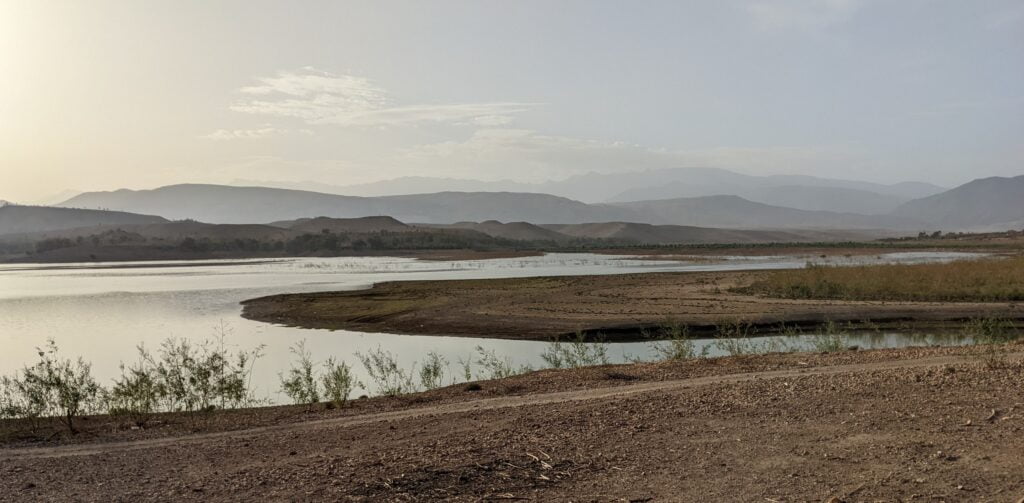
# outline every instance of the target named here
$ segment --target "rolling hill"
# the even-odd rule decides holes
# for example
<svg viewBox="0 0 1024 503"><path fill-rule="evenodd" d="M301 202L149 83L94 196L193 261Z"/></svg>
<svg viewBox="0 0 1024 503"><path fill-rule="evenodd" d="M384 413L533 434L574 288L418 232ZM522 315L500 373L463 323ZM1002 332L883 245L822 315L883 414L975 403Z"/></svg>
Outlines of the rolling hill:
<svg viewBox="0 0 1024 503"><path fill-rule="evenodd" d="M919 227L919 223L911 219L881 215L876 216L826 211L811 211L768 205L747 200L737 196L711 196L709 197L687 198L619 203L614 206L626 208L645 217L641 222L647 223L745 229L794 229L911 229Z"/></svg>
<svg viewBox="0 0 1024 503"><path fill-rule="evenodd" d="M0 235L56 231L76 228L118 225L128 225L162 223L168 222L165 218L157 216L130 213L119 211L114 211L11 205L0 206Z"/></svg>

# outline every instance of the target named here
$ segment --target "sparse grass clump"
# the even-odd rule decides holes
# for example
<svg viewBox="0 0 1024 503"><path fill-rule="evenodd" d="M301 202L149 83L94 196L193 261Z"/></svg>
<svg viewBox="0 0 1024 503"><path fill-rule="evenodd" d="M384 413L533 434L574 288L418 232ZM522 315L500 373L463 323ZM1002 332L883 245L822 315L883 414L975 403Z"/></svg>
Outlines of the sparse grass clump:
<svg viewBox="0 0 1024 503"><path fill-rule="evenodd" d="M804 299L921 301L955 302L960 301L991 302L1024 300L1024 257L955 262L940 264L902 264L859 266L838 266L810 265L803 269L770 272L763 279L741 290L745 292L785 298Z"/></svg>

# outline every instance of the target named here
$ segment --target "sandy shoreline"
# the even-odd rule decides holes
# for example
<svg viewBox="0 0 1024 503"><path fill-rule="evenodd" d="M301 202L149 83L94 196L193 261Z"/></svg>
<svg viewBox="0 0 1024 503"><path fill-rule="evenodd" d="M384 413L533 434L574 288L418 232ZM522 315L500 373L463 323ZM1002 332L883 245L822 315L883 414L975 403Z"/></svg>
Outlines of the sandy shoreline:
<svg viewBox="0 0 1024 503"><path fill-rule="evenodd" d="M478 280L383 282L368 290L278 295L244 301L244 318L299 327L426 335L440 335L530 340L548 340L580 331L601 332L610 340L636 340L639 329L671 323L687 325L698 331L740 321L769 331L783 324L810 326L826 321L858 323L865 321L902 328L955 328L968 318L981 317L1024 319L1024 306L1014 303L862 302L777 299L737 293L731 289L747 285L768 272L695 272Z"/></svg>

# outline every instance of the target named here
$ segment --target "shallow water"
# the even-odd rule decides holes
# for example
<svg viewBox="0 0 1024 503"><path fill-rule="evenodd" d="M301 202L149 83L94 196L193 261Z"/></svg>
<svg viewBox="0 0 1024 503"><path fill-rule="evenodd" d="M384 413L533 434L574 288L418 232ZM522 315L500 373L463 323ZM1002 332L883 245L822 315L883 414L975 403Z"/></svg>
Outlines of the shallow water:
<svg viewBox="0 0 1024 503"><path fill-rule="evenodd" d="M388 257L355 257L225 261L186 261L119 264L0 265L0 374L8 374L35 358L34 348L53 338L65 356L80 356L93 363L93 374L105 385L117 374L120 361L134 361L140 343L153 350L166 338L210 339L223 329L228 333L227 343L242 350L264 345L264 355L257 363L253 379L257 395L279 400L278 373L288 368L290 357L288 347L303 339L319 361L331 356L351 363L361 378L363 370L353 354L380 347L395 354L406 369L432 350L448 359L456 373L456 360L470 358L478 345L518 364L540 366L544 342L415 336L290 328L241 319L241 300L278 293L360 289L382 281L434 279L460 279L678 271L705 271L798 268L809 262L844 264L877 263L915 263L977 258L978 254L917 252L823 259L805 256L735 257L702 258L694 262L667 261L592 254L550 254L540 257L440 262ZM624 362L627 357L650 358L650 348L644 343L610 344L611 360ZM919 342L897 334L878 335L875 343L854 343L862 347L891 347ZM699 349L708 344L711 355L721 354L712 341L695 341Z"/></svg>

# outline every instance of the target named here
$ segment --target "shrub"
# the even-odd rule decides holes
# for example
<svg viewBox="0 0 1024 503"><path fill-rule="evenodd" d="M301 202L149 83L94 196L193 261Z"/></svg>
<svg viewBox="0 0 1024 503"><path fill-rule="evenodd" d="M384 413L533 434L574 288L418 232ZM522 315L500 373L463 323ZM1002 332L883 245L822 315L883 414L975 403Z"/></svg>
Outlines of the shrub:
<svg viewBox="0 0 1024 503"><path fill-rule="evenodd" d="M100 392L100 387L91 374L91 365L80 358L75 361L69 360L59 360L58 349L54 341L49 340L45 348L37 348L37 353L40 359L34 366L23 368L21 380L16 380L16 388L20 390L28 403L37 410L43 404L42 410L57 416L71 433L77 432L74 426L75 417L92 409Z"/></svg>
<svg viewBox="0 0 1024 503"><path fill-rule="evenodd" d="M680 360L691 359L697 356L696 349L694 343L689 336L689 330L686 325L672 324L668 324L661 328L661 334L664 340L649 343L650 348L659 360ZM704 352L706 355L707 349L705 346Z"/></svg>
<svg viewBox="0 0 1024 503"><path fill-rule="evenodd" d="M600 338L594 342L586 342L583 332L576 332L576 338L565 343L556 338L550 342L541 357L550 368L577 368L581 367L608 364L610 361L607 354L609 345Z"/></svg>
<svg viewBox="0 0 1024 503"><path fill-rule="evenodd" d="M313 404L320 401L320 394L319 383L316 377L311 354L306 347L304 340L289 348L298 360L292 364L286 376L280 375L282 391L297 404Z"/></svg>
<svg viewBox="0 0 1024 503"><path fill-rule="evenodd" d="M254 362L262 355L263 345L251 351L239 351L233 355L227 348L222 335L213 341L207 340L195 345L185 339L168 339L163 342L156 356L139 347L140 357L152 368L157 380L157 388L163 410L174 412L182 411L189 413L212 410L218 406L223 409L242 407L256 402L251 393L249 385Z"/></svg>
<svg viewBox="0 0 1024 503"><path fill-rule="evenodd" d="M336 406L343 406L354 389L363 385L353 376L350 366L344 362L337 363L333 358L329 358L325 363L325 371L322 380L326 397Z"/></svg>
<svg viewBox="0 0 1024 503"><path fill-rule="evenodd" d="M429 390L435 389L441 386L445 370L448 364L447 360L435 352L429 352L421 366L419 373L421 385L424 389Z"/></svg>
<svg viewBox="0 0 1024 503"><path fill-rule="evenodd" d="M125 416L131 419L135 425L141 427L145 425L152 414L158 410L161 398L160 392L161 388L156 371L146 360L141 360L134 365L127 367L122 363L120 366L121 376L115 379L113 385L105 395L108 413L115 416Z"/></svg>
<svg viewBox="0 0 1024 503"><path fill-rule="evenodd" d="M356 353L374 384L381 395L394 396L415 391L417 390L410 374L401 369L398 364L395 355L382 349L379 347L365 354Z"/></svg>
<svg viewBox="0 0 1024 503"><path fill-rule="evenodd" d="M849 347L849 337L847 333L839 328L832 320L826 322L822 328L822 332L812 338L811 343L815 351L820 352L836 352L841 351Z"/></svg>
<svg viewBox="0 0 1024 503"><path fill-rule="evenodd" d="M487 350L480 346L476 346L476 350L478 354L477 363L483 368L484 372L483 377L487 379L500 379L532 371L532 368L526 365L518 367L514 367L510 358L500 358L496 355L494 350Z"/></svg>
<svg viewBox="0 0 1024 503"><path fill-rule="evenodd" d="M735 356L758 353L758 345L751 340L750 333L750 325L741 321L723 322L717 326L716 340L714 344L716 348L731 356Z"/></svg>

